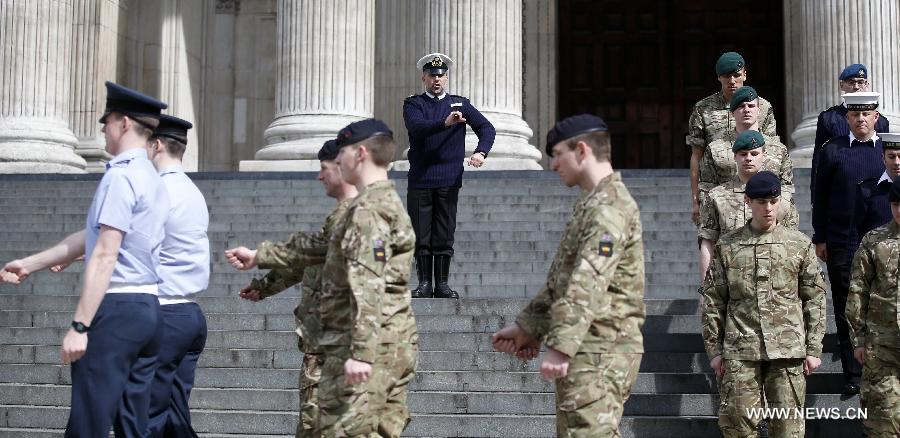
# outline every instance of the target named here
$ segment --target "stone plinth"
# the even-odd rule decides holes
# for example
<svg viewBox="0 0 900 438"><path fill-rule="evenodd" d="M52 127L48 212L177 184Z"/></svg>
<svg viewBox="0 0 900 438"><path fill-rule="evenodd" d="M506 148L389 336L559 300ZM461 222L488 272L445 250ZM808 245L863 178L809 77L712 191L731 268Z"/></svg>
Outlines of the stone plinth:
<svg viewBox="0 0 900 438"><path fill-rule="evenodd" d="M73 151L79 142L69 127L72 30L73 3L65 0L7 0L0 7L0 23L4 24L0 36L0 82L2 89L0 100L0 173L84 173L85 161Z"/></svg>
<svg viewBox="0 0 900 438"><path fill-rule="evenodd" d="M254 161L241 161L240 170L283 170L281 160L310 161L299 166L318 170L317 153L326 140L334 137L341 128L351 122L371 117L373 113L373 68L375 8L375 0L279 0L277 14L277 58L276 113L273 121L265 133L267 145L257 152Z"/></svg>

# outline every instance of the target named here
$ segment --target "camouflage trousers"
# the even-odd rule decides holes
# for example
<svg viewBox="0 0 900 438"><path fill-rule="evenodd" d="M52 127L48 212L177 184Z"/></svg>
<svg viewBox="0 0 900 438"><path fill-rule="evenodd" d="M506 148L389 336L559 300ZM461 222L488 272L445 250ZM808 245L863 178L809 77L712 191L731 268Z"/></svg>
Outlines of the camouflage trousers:
<svg viewBox="0 0 900 438"><path fill-rule="evenodd" d="M377 431L381 437L390 438L400 437L403 431L410 421L409 411L407 407L407 386L414 377L417 361L417 344L401 343L394 344L383 344L379 346L379 352L373 367L373 374L370 387L372 392L372 405L378 420Z"/></svg>
<svg viewBox="0 0 900 438"><path fill-rule="evenodd" d="M296 433L296 438L311 438L317 436L315 430L319 414L318 388L321 375L321 369L324 362L324 356L320 354L306 353L304 355L299 378L299 408L300 420L297 426Z"/></svg>
<svg viewBox="0 0 900 438"><path fill-rule="evenodd" d="M556 381L557 427L557 436L561 438L598 437L619 437L619 425L623 412L623 406L638 375L642 354L579 353L570 360L567 376Z"/></svg>
<svg viewBox="0 0 900 438"><path fill-rule="evenodd" d="M895 347L890 347L875 345L867 350L867 357L863 367L861 387L861 406L866 409L867 417L863 423L869 438L890 437L900 436L900 351Z"/></svg>
<svg viewBox="0 0 900 438"><path fill-rule="evenodd" d="M805 400L806 380L803 374L803 359L782 359L767 361L747 361L730 359L724 361L725 372L720 388L719 426L725 438L756 437L761 415L751 415L750 409L763 409L763 399L768 408L802 408ZM804 418L773 418L769 420L769 437L774 438L788 437L800 438L804 436L805 425Z"/></svg>
<svg viewBox="0 0 900 438"><path fill-rule="evenodd" d="M323 362L319 387L319 418L317 424L317 435L326 438L361 437L377 437L377 417L374 413L369 387L372 380L354 385L348 385L345 380L344 363L350 356L350 351L348 346L325 347L325 358Z"/></svg>

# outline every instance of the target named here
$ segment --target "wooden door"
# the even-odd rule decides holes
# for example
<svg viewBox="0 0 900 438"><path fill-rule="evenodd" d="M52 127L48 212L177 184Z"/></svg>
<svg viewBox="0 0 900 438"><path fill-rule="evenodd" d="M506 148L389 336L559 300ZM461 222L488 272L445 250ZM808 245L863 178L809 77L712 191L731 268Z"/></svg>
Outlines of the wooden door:
<svg viewBox="0 0 900 438"><path fill-rule="evenodd" d="M748 85L755 86L761 95L773 103L779 125L779 134L783 136L784 71L782 9L781 2L772 0L723 2L712 0L660 1L639 0L559 0L558 110L560 117L586 112L602 116L611 127L613 146L613 163L618 168L687 168L690 152L684 141L691 109L697 101L719 90L714 69L715 61L722 52L733 50L743 54L748 64Z"/></svg>

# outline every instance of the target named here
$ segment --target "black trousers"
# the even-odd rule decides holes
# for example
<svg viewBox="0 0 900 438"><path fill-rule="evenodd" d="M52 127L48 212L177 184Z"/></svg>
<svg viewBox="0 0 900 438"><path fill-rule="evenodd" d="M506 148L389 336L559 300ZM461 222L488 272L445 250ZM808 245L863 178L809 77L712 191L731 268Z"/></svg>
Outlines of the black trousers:
<svg viewBox="0 0 900 438"><path fill-rule="evenodd" d="M189 397L194 384L196 366L207 340L207 326L206 319L199 305L194 303L160 305L161 320L165 342L162 343L158 357L157 369L152 386L149 419L151 437L162 438L188 438L197 436L191 425L189 406Z"/></svg>
<svg viewBox="0 0 900 438"><path fill-rule="evenodd" d="M443 187L430 189L408 189L407 196L407 208L416 237L416 245L415 256L453 256L453 249L456 220L459 187Z"/></svg>
<svg viewBox="0 0 900 438"><path fill-rule="evenodd" d="M853 254L847 246L828 244L826 246L828 259L826 263L832 292L832 301L839 344L843 375L847 382L859 383L862 371L862 366L853 356L853 348L850 340L848 320L845 315L846 302L848 297L850 276Z"/></svg>
<svg viewBox="0 0 900 438"><path fill-rule="evenodd" d="M71 365L72 380L70 413L65 434L66 438L90 438L107 437L112 425L116 437L139 438L147 436L151 386L155 373L157 358L163 338L163 332L159 323L159 303L156 295L145 293L106 293L90 325L88 346L84 356Z"/></svg>

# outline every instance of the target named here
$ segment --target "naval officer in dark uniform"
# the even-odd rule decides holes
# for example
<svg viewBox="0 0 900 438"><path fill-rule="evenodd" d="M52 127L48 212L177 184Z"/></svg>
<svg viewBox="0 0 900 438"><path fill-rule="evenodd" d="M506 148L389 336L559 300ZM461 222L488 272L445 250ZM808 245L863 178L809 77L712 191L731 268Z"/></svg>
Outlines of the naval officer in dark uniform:
<svg viewBox="0 0 900 438"><path fill-rule="evenodd" d="M853 226L857 189L861 181L879 177L885 170L882 158L882 142L874 130L879 116L876 111L879 93L861 92L844 94L844 99L848 108L847 118L850 129L848 135L839 136L827 141L820 151L815 171L817 175L813 201L812 222L817 256L827 264L845 384L842 393L847 395L858 394L862 366L854 358L845 310L848 294L851 264L858 242Z"/></svg>
<svg viewBox="0 0 900 438"><path fill-rule="evenodd" d="M890 207L889 195L892 186L892 182L900 177L900 133L877 133L882 142L882 155L885 171L878 177L868 179L859 183L856 196L856 206L854 210L854 222L855 241L858 245L866 233L889 222L893 218Z"/></svg>
<svg viewBox="0 0 900 438"><path fill-rule="evenodd" d="M474 167L482 166L492 147L496 133L492 124L464 97L447 93L448 71L454 61L441 53L432 53L421 58L416 65L422 72L422 80L425 90L422 94L411 96L404 100L403 114L410 145L408 156L410 167L408 174L407 208L416 236L415 256L419 285L413 292L413 297L459 298L448 284L449 268L453 251L458 195L462 183L463 165L465 158L465 143L466 125L470 126L478 138L478 144L467 163Z"/></svg>
<svg viewBox="0 0 900 438"><path fill-rule="evenodd" d="M842 103L831 107L819 114L817 122L815 139L813 148L812 169L817 169L818 156L824 144L833 137L849 135L850 129L847 118L848 109L846 103ZM839 75L839 87L842 94L869 91L868 70L864 64L850 64ZM883 117L879 117L875 126L875 132L889 132L889 121ZM813 171L811 175L811 192L814 197L815 189L816 173Z"/></svg>

